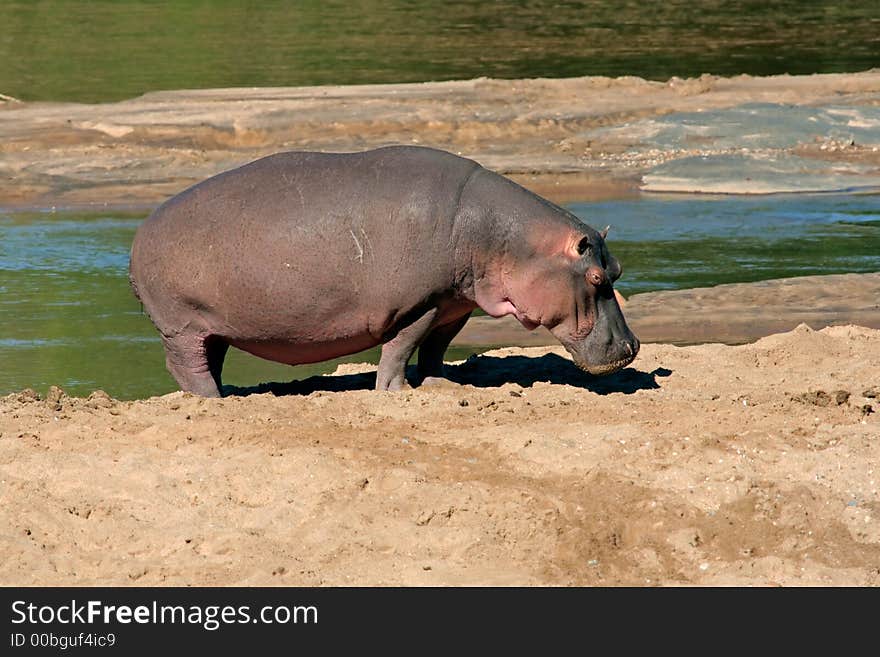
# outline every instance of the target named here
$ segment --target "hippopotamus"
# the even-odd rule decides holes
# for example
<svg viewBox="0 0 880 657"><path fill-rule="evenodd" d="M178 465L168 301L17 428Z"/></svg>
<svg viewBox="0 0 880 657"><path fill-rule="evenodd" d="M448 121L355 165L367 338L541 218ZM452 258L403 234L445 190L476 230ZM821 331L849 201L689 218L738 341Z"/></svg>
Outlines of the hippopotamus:
<svg viewBox="0 0 880 657"><path fill-rule="evenodd" d="M192 186L159 206L138 228L131 251L130 278L132 288L161 335L168 370L182 390L208 397L221 396L221 369L229 345L266 359L292 365L323 361L382 345L375 388L395 391L405 384L405 367L418 347L417 381L443 376L443 353L477 307L494 317L513 315L529 331L543 325L564 345L578 367L597 376L614 372L634 361L640 344L627 325L612 286L623 270L606 246L605 236L571 213L469 159L426 147L395 146L354 153L285 152L265 157Z"/></svg>

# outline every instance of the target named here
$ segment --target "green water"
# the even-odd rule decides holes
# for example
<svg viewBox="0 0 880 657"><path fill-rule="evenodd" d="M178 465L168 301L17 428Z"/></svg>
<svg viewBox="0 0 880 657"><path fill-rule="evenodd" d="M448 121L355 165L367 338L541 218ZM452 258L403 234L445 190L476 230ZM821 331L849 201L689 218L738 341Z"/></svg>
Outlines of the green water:
<svg viewBox="0 0 880 657"><path fill-rule="evenodd" d="M880 1L840 1L672 0L645 2L603 0L538 2L525 0L420 2L412 0L325 0L281 1L179 0L175 2L116 0L1 0L0 5L0 92L28 100L72 100L88 102L116 100L159 89L405 82L487 76L508 78L595 75L634 75L655 79L711 73L729 75L860 71L880 65Z"/></svg>
<svg viewBox="0 0 880 657"><path fill-rule="evenodd" d="M0 395L30 386L44 393L50 384L59 385L71 394L84 395L99 387L120 398L135 398L174 391L176 385L164 370L164 358L157 334L129 290L127 278L128 254L134 232L144 215L59 213L0 214ZM662 197L645 195L636 200L571 204L571 209L596 227L612 224L610 247L624 264L624 275L618 286L624 294L811 274L880 271L880 196L857 195L745 197ZM265 381L285 381L334 370L336 362L292 368L264 361L231 349L224 372L224 382L245 387ZM377 350L344 359L376 362ZM474 350L464 347L451 352L450 358L464 358Z"/></svg>
<svg viewBox="0 0 880 657"><path fill-rule="evenodd" d="M570 209L590 224L599 227L610 225L609 241L612 251L624 265L625 272L617 287L626 295L657 290L705 287L726 283L742 283L794 276L880 271L880 195L874 194L791 194L762 196L738 196L644 195L637 200L571 204Z"/></svg>

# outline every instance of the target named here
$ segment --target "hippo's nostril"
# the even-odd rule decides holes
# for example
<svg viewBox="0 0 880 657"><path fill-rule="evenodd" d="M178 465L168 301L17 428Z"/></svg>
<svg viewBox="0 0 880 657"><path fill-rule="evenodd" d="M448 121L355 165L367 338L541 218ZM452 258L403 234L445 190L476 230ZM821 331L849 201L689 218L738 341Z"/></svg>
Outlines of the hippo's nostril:
<svg viewBox="0 0 880 657"><path fill-rule="evenodd" d="M621 352L627 360L633 360L639 352L640 345L638 340L634 337L630 340L620 340Z"/></svg>

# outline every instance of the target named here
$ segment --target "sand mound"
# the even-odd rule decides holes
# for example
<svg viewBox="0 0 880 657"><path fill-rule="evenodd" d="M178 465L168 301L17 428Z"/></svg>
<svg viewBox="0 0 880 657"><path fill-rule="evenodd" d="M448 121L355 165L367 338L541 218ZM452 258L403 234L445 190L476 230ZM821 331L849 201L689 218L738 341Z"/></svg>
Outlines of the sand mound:
<svg viewBox="0 0 880 657"><path fill-rule="evenodd" d="M27 390L0 400L0 584L338 584L880 584L880 500L875 469L880 459L880 332L849 325L816 331L804 326L739 347L646 345L630 369L600 380L584 375L555 348L503 349L449 368L453 383L395 393L373 393L371 368L351 366L333 376L272 388L279 393L206 400L179 393L137 402L119 402L97 392L87 399L68 398L56 389L43 401Z"/></svg>

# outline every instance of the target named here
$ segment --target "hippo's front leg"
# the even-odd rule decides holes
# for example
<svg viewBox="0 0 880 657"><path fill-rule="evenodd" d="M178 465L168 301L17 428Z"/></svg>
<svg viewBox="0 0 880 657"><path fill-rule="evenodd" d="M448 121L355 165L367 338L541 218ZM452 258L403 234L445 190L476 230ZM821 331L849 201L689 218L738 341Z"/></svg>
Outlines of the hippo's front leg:
<svg viewBox="0 0 880 657"><path fill-rule="evenodd" d="M400 330L395 337L382 345L381 355L377 371L376 390L400 390L405 382L405 369L408 362L419 345L432 330L438 312L438 308L432 308L413 323Z"/></svg>

